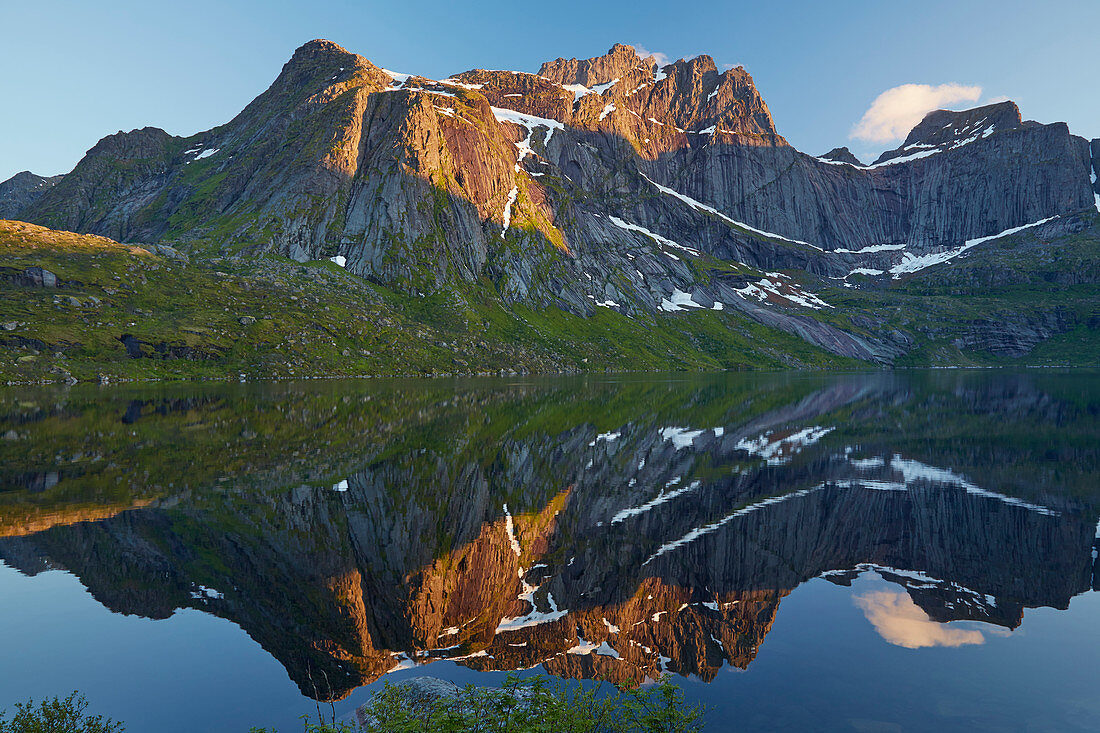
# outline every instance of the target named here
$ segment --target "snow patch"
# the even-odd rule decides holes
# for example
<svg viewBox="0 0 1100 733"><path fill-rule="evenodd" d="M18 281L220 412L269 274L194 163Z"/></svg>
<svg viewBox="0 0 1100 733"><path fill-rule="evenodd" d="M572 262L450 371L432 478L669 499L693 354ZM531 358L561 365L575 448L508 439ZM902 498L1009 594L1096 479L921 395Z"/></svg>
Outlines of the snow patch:
<svg viewBox="0 0 1100 733"><path fill-rule="evenodd" d="M970 494L996 500L1048 516L1059 516L1058 512L1047 507L1035 504L1013 497L982 489L950 470L926 465L916 460L904 459L899 455L895 455L890 462L890 468L895 471L901 473L907 486L919 479L935 483L955 484Z"/></svg>
<svg viewBox="0 0 1100 733"><path fill-rule="evenodd" d="M826 435L833 431L836 427L827 427L813 426L785 436L769 431L759 436L755 440L742 439L735 445L735 449L747 451L750 455L754 455L764 459L768 465L781 465L787 463L804 448L813 445Z"/></svg>
<svg viewBox="0 0 1100 733"><path fill-rule="evenodd" d="M672 442L674 446L677 450L690 447L693 445L694 440L705 432L705 430L691 430L687 428L679 427L667 427L661 429L660 434L663 440ZM643 464L639 464L639 469L641 469Z"/></svg>
<svg viewBox="0 0 1100 733"><path fill-rule="evenodd" d="M866 268L860 267L853 270L846 275L845 279L850 276L859 274L872 276L876 276L884 274L884 271L871 268Z"/></svg>
<svg viewBox="0 0 1100 733"><path fill-rule="evenodd" d="M881 457L871 457L873 458L861 459L849 459L850 464L857 469L861 469L879 468L884 466L886 461Z"/></svg>
<svg viewBox="0 0 1100 733"><path fill-rule="evenodd" d="M858 250L842 249L836 249L831 251L839 253L862 254L874 253L884 251L901 250L905 248L906 244L881 244L864 247Z"/></svg>
<svg viewBox="0 0 1100 733"><path fill-rule="evenodd" d="M640 233L652 239L659 244L684 251L694 256L699 256L700 252L695 249L681 245L673 241L655 233L639 225L628 223L617 217L613 216L608 216L609 220L616 226L623 229Z"/></svg>
<svg viewBox="0 0 1100 733"><path fill-rule="evenodd" d="M699 538L715 531L734 519L751 513L768 506L808 495L813 492L822 489L823 484L809 489L805 489L774 497L770 497L737 510L714 522L692 530L679 539L663 545L643 563L643 566L663 555L690 543Z"/></svg>
<svg viewBox="0 0 1100 733"><path fill-rule="evenodd" d="M467 89L476 90L484 88L484 84L471 84L460 82L452 78L448 78L441 81L440 83L452 86L455 86Z"/></svg>
<svg viewBox="0 0 1100 733"><path fill-rule="evenodd" d="M381 71L391 78L391 84L404 85L413 74L406 74L395 72L382 68Z"/></svg>
<svg viewBox="0 0 1100 733"><path fill-rule="evenodd" d="M588 444L588 447L593 447L597 445L597 443L603 441L612 442L621 437L621 432L608 432L606 433L602 433L597 435L596 439Z"/></svg>
<svg viewBox="0 0 1100 733"><path fill-rule="evenodd" d="M787 277L779 273L768 273L769 277L735 290L743 299L755 299L764 302L768 302L773 298L785 301L791 304L817 310L834 307L807 291L803 290Z"/></svg>
<svg viewBox="0 0 1100 733"><path fill-rule="evenodd" d="M565 617L570 612L566 610L559 610L551 593L547 593L547 600L551 609L548 613L535 610L521 617L509 617L503 618L496 628L496 633L521 629L552 622ZM533 594L539 587L530 587L530 595L526 592L520 596L520 600L526 600L531 603L534 610Z"/></svg>
<svg viewBox="0 0 1100 733"><path fill-rule="evenodd" d="M544 145L548 145L555 130L564 130L566 125L556 120L534 116L503 108L491 107L491 111L498 122L510 122L525 127L530 131L537 127L546 127L548 131L544 140Z"/></svg>
<svg viewBox="0 0 1100 733"><path fill-rule="evenodd" d="M1055 215L1032 223L1008 229L997 234L968 240L960 247L942 252L917 256L906 252L903 261L889 270L893 278L898 279L904 274L916 272L951 260L977 245L1044 224L1060 217Z"/></svg>
<svg viewBox="0 0 1100 733"><path fill-rule="evenodd" d="M197 590L191 592L191 598L197 600L219 600L224 599L224 594L213 588L201 585L197 585Z"/></svg>
<svg viewBox="0 0 1100 733"><path fill-rule="evenodd" d="M789 238L759 229L733 219L720 212L716 209L678 192L655 182L639 170L639 175L663 193L670 195L698 210L713 214L733 225L763 236L774 238L793 243L809 246L820 251L824 251L821 247L799 240Z"/></svg>
<svg viewBox="0 0 1100 733"><path fill-rule="evenodd" d="M620 523L634 516L646 513L655 507L667 502L681 495L695 490L701 485L701 481L695 481L688 485L674 490L667 493L662 492L655 498L644 504L621 510L610 520L612 524Z"/></svg>
<svg viewBox="0 0 1100 733"><path fill-rule="evenodd" d="M512 205L513 206L518 196L518 187L514 185L508 196L502 216L503 227L502 228L501 235L502 239L505 238L507 230L510 226Z"/></svg>

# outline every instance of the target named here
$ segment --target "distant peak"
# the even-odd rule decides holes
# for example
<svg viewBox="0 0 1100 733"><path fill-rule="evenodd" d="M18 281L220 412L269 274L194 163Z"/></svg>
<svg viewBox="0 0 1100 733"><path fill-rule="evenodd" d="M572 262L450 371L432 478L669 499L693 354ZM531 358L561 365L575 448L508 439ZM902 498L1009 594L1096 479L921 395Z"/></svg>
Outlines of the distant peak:
<svg viewBox="0 0 1100 733"><path fill-rule="evenodd" d="M995 133L1018 128L1024 126L1019 108L1013 101L1003 101L961 111L937 110L928 113L911 131L899 148L885 152L876 160L876 164L900 158L919 157L956 148L987 137Z"/></svg>
<svg viewBox="0 0 1100 733"><path fill-rule="evenodd" d="M964 136L984 125L996 125L998 129L1010 129L1022 125L1022 116L1017 105L1011 101L1003 101L960 111L944 110L936 110L928 113L918 125L914 127L906 139L905 144L925 141L932 137L943 137L942 133L950 133L954 131Z"/></svg>
<svg viewBox="0 0 1100 733"><path fill-rule="evenodd" d="M852 153L847 146L835 148L824 154L818 157L821 159L850 164L856 166L863 166L862 162Z"/></svg>

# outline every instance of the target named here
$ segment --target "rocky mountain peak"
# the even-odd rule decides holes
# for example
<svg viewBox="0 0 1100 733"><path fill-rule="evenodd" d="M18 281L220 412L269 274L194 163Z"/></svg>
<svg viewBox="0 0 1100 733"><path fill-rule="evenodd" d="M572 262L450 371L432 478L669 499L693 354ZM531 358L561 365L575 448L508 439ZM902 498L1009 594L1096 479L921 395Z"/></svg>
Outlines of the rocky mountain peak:
<svg viewBox="0 0 1100 733"><path fill-rule="evenodd" d="M324 39L314 39L298 47L287 64L300 64L320 60L352 56L357 56L335 43Z"/></svg>
<svg viewBox="0 0 1100 733"><path fill-rule="evenodd" d="M62 179L61 175L49 177L40 176L28 171L23 171L16 174L11 178L0 183L0 219L8 219L15 218L21 210L29 206Z"/></svg>
<svg viewBox="0 0 1100 733"><path fill-rule="evenodd" d="M1018 106L1010 100L962 111L936 110L928 113L918 125L914 127L900 147L882 154L874 163L917 155L923 156L936 152L953 149L989 136L995 133L1025 126Z"/></svg>
<svg viewBox="0 0 1100 733"><path fill-rule="evenodd" d="M993 126L1001 130L1018 128L1023 124L1020 110L1014 102L1005 101L961 111L936 110L927 114L923 120L912 130L906 139L905 144L923 143L940 143L959 138L964 138Z"/></svg>
<svg viewBox="0 0 1100 733"><path fill-rule="evenodd" d="M856 166L863 166L862 162L852 153L847 146L835 148L817 158L821 159L850 164Z"/></svg>
<svg viewBox="0 0 1100 733"><path fill-rule="evenodd" d="M652 97L667 98L671 117L680 128L724 136L727 141L734 135L740 144L786 146L786 142L777 132L770 111L756 87L750 74L742 67L735 67L720 74L713 59L705 54L690 59L680 60L663 68L658 76L668 78L657 83Z"/></svg>
<svg viewBox="0 0 1100 733"><path fill-rule="evenodd" d="M717 74L717 65L711 56L703 54L687 59L682 59L676 62L685 66L693 76L703 76L712 73Z"/></svg>
<svg viewBox="0 0 1100 733"><path fill-rule="evenodd" d="M307 42L298 48L284 66L269 90L280 94L315 93L336 80L349 78L357 72L366 72L371 81L383 85L387 82L378 68L364 57L348 51L337 44L322 38Z"/></svg>
<svg viewBox="0 0 1100 733"><path fill-rule="evenodd" d="M103 138L87 152L88 156L106 156L124 160L153 157L162 153L166 142L172 139L172 135L157 127L149 126L127 132L121 131Z"/></svg>
<svg viewBox="0 0 1100 733"><path fill-rule="evenodd" d="M561 85L573 85L578 84L588 88L626 77L633 71L644 68L651 76L656 65L652 56L645 59L640 58L632 46L616 43L605 55L582 60L560 58L543 64L537 74Z"/></svg>

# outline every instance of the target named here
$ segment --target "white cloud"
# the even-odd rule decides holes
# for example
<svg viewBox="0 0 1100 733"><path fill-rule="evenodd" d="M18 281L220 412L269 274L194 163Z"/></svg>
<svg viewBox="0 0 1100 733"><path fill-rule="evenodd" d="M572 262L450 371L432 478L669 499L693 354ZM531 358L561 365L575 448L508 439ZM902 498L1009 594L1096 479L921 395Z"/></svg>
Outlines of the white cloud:
<svg viewBox="0 0 1100 733"><path fill-rule="evenodd" d="M635 52L642 59L652 55L659 67L663 67L673 62L666 53L650 51L640 45L634 45Z"/></svg>
<svg viewBox="0 0 1100 733"><path fill-rule="evenodd" d="M854 597L854 603L860 608L882 638L892 644L911 649L926 647L955 647L985 643L982 631L954 627L934 621L914 603L908 594L894 591L873 591Z"/></svg>
<svg viewBox="0 0 1100 733"><path fill-rule="evenodd" d="M879 95L851 131L850 138L879 143L885 143L905 138L909 132L928 112L964 102L976 102L982 94L982 87L949 83L936 86L921 84L906 84L889 89Z"/></svg>

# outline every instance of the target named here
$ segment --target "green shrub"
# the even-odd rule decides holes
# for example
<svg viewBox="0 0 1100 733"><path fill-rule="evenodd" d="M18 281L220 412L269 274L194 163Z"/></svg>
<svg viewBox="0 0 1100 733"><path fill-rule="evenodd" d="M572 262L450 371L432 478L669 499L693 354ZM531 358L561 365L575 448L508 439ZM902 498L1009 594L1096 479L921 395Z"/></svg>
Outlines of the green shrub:
<svg viewBox="0 0 1100 733"><path fill-rule="evenodd" d="M502 688L480 688L468 685L458 697L421 704L411 702L401 687L388 684L369 703L365 710L370 721L364 729L370 733L685 733L701 730L703 710L697 706L686 707L682 690L665 679L650 687L624 690L601 696L598 689L560 681L550 682L544 677L521 678L510 674ZM322 733L323 728L309 733Z"/></svg>
<svg viewBox="0 0 1100 733"><path fill-rule="evenodd" d="M6 713L0 711L0 733L122 733L124 726L109 719L105 720L100 716L90 716L83 714L88 704L84 696L74 692L64 699L55 698L43 700L36 708L32 699L24 703L16 703L14 716L9 722L5 719Z"/></svg>
<svg viewBox="0 0 1100 733"><path fill-rule="evenodd" d="M702 707L686 705L682 690L664 678L654 687L621 690L601 697L599 689L560 681L551 682L540 676L524 678L510 674L501 688L465 687L457 697L440 699L428 703L412 700L402 687L387 682L364 709L370 722L362 730L348 723L302 721L304 733L442 733L693 733L702 729ZM0 733L124 733L122 723L84 714L88 701L76 691L63 700L56 697L40 702L17 703L14 717L8 722L0 712ZM265 728L251 728L249 733L277 733Z"/></svg>

